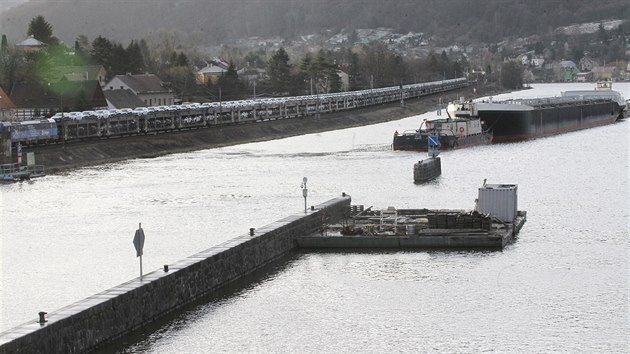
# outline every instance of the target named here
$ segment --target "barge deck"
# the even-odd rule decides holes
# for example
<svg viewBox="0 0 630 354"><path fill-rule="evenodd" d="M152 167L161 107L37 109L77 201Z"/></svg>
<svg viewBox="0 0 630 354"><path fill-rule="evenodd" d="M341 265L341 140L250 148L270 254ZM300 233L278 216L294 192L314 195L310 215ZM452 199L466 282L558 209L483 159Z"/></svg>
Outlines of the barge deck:
<svg viewBox="0 0 630 354"><path fill-rule="evenodd" d="M504 223L490 216L463 210L392 209L386 211L376 212L366 217L365 211L354 217L349 222L331 225L322 232L296 238L299 248L353 248L362 249L373 248L377 249L382 248L399 249L412 248L455 249L476 248L501 250L514 241L527 219L527 211L518 211L513 223Z"/></svg>

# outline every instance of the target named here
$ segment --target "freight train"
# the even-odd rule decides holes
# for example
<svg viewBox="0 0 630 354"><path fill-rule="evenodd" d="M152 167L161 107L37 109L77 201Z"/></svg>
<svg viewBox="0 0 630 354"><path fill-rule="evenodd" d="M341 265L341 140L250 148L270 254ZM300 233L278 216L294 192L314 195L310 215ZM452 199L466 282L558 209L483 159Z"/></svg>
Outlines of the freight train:
<svg viewBox="0 0 630 354"><path fill-rule="evenodd" d="M120 109L58 113L51 118L17 122L0 122L0 136L10 139L12 144L31 145L105 138L144 134L150 134L231 124L239 124L270 120L295 118L365 107L415 98L465 87L469 84L465 78L458 78L449 80L356 91L315 95L272 98L261 98L246 100L205 103L194 103L166 106L140 107L133 109Z"/></svg>

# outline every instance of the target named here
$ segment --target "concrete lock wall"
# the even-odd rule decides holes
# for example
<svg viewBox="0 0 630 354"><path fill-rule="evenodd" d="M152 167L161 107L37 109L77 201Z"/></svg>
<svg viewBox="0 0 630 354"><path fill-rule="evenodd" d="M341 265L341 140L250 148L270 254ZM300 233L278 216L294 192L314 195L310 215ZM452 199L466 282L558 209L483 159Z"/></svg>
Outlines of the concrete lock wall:
<svg viewBox="0 0 630 354"><path fill-rule="evenodd" d="M342 218L345 211L350 204L350 197L345 195L317 206L306 214L297 214L256 229L253 236L247 233L170 265L168 270L158 270L135 279L48 314L46 323L40 324L35 320L0 334L0 354L24 352L33 353L71 353L91 350L142 327L171 312L190 303L247 274L297 247L296 237L308 235L321 229L323 222L335 222Z"/></svg>

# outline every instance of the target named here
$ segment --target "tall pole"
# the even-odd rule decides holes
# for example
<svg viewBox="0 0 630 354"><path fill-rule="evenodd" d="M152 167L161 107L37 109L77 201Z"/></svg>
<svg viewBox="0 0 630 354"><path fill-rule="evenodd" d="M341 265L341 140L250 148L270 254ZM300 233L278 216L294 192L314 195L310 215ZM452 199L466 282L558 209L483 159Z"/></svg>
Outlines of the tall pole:
<svg viewBox="0 0 630 354"><path fill-rule="evenodd" d="M304 212L306 215L307 211L307 197L308 193L307 184L307 177L304 177L301 186L303 194L304 200Z"/></svg>
<svg viewBox="0 0 630 354"><path fill-rule="evenodd" d="M62 143L62 150L65 150L65 146L66 134L66 127L64 118L63 99L63 93L60 93L60 102L61 116L61 120L62 124L61 124L63 132Z"/></svg>
<svg viewBox="0 0 630 354"><path fill-rule="evenodd" d="M253 84L253 97L255 100L256 96L256 82L254 79Z"/></svg>
<svg viewBox="0 0 630 354"><path fill-rule="evenodd" d="M370 93L372 104L374 104L374 98L373 91L374 85L373 80L373 76L371 73L370 78L370 86L371 90Z"/></svg>

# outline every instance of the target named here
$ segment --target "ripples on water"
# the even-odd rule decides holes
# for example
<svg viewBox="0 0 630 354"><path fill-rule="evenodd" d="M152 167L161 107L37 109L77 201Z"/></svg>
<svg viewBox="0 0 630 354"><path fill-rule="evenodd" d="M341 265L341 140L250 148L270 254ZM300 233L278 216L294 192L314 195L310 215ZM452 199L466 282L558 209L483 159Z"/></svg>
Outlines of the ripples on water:
<svg viewBox="0 0 630 354"><path fill-rule="evenodd" d="M511 352L622 352L628 350L628 122L520 143L476 147L442 154L443 174L435 183L419 186L412 183L413 163L425 156L420 153L390 151L393 130L415 129L422 117L413 117L394 122L266 142L119 163L2 187L2 330L35 318L38 311L51 311L137 276L138 262L131 242L139 221L147 234L143 269L150 271L303 209L300 185L303 176L309 176L309 206L347 192L356 204L378 207L472 208L479 187L486 177L489 183L518 183L519 209L528 210L528 220L517 242L501 252L455 251L328 253L299 253L227 295L190 309L119 350L123 352L386 352L471 352L488 351ZM555 95L574 86L548 84L510 96ZM630 97L630 84L619 84L626 97Z"/></svg>

